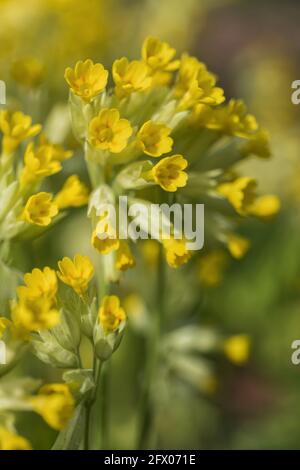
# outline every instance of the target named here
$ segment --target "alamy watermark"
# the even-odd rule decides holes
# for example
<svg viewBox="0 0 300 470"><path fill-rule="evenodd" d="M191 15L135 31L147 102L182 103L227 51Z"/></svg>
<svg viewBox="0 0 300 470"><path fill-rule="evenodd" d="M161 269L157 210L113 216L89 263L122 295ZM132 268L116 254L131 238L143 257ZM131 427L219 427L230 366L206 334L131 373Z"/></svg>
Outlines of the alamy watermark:
<svg viewBox="0 0 300 470"><path fill-rule="evenodd" d="M0 80L0 105L5 105L6 103L6 85L4 81Z"/></svg>
<svg viewBox="0 0 300 470"><path fill-rule="evenodd" d="M6 352L6 346L4 342L5 341L0 341L0 366L3 365L5 365L7 363Z"/></svg>
<svg viewBox="0 0 300 470"><path fill-rule="evenodd" d="M172 238L179 240L184 238L188 250L199 250L203 248L204 242L204 204L180 204L176 203L169 205L165 203L161 204L146 203L142 201L137 201L129 203L127 196L119 196L117 208L115 204L104 202L99 202L95 205L91 204L95 209L99 221L96 228L97 237L102 240L119 238L120 240L129 239L135 241L139 239L146 239L150 238L160 240L166 240Z"/></svg>
<svg viewBox="0 0 300 470"><path fill-rule="evenodd" d="M291 87L294 90L291 95L291 102L295 105L299 105L300 103L300 80L296 80L292 82Z"/></svg>

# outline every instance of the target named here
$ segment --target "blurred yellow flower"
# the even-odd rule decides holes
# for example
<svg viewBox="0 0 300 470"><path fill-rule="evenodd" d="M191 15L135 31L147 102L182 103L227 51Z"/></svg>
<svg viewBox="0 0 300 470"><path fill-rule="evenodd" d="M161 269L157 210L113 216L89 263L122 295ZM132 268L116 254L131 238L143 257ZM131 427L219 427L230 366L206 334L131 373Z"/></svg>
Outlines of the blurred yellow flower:
<svg viewBox="0 0 300 470"><path fill-rule="evenodd" d="M237 365L241 365L247 362L249 358L250 350L250 339L248 335L235 335L228 338L224 341L223 346L224 352L230 361Z"/></svg>
<svg viewBox="0 0 300 470"><path fill-rule="evenodd" d="M227 264L228 259L228 255L224 251L220 249L221 250L215 250L200 257L198 265L198 274L199 280L201 284L207 287L216 287L222 282L224 270Z"/></svg>
<svg viewBox="0 0 300 470"><path fill-rule="evenodd" d="M183 171L187 167L188 163L186 159L181 155L173 155L173 156L162 158L150 171L149 179L152 179L158 184L166 191L171 192L175 192L178 188L183 187L187 184L188 177L187 173Z"/></svg>
<svg viewBox="0 0 300 470"><path fill-rule="evenodd" d="M115 90L117 97L121 99L122 98L127 96L134 92L138 91L142 91L148 89L151 85L151 79L148 74L148 68L143 62L136 60L129 62L127 58L123 56L123 58L115 60L113 64L112 71L113 79L116 85Z"/></svg>
<svg viewBox="0 0 300 470"><path fill-rule="evenodd" d="M53 328L60 320L60 314L58 310L53 307L53 300L43 296L36 298L32 298L27 295L27 291L23 290L19 292L19 298L18 302L13 302L11 310L11 315L13 323L17 331L36 331Z"/></svg>
<svg viewBox="0 0 300 470"><path fill-rule="evenodd" d="M22 218L27 222L35 225L42 226L47 226L52 222L52 218L56 216L58 212L58 208L56 204L52 200L52 193L41 192L29 197L22 214Z"/></svg>
<svg viewBox="0 0 300 470"><path fill-rule="evenodd" d="M169 135L171 133L171 129L164 124L159 123L149 120L143 124L137 135L137 145L144 153L153 157L160 157L162 154L167 153L172 150L173 140Z"/></svg>
<svg viewBox="0 0 300 470"><path fill-rule="evenodd" d="M255 191L257 186L256 180L254 178L243 176L238 178L233 181L220 184L217 189L219 193L227 199L240 215L246 214L248 209L253 203L256 197Z"/></svg>
<svg viewBox="0 0 300 470"><path fill-rule="evenodd" d="M152 268L156 266L158 262L160 247L159 242L155 240L147 239L149 240L142 240L139 244L138 246L146 263Z"/></svg>
<svg viewBox="0 0 300 470"><path fill-rule="evenodd" d="M82 295L88 290L88 285L94 274L94 268L91 261L89 257L78 254L74 256L73 262L69 257L65 257L60 261L58 263L59 270L57 274L60 280L74 289L74 290L78 295Z"/></svg>
<svg viewBox="0 0 300 470"><path fill-rule="evenodd" d="M259 157L267 159L267 158L271 157L270 140L269 134L265 129L260 129L241 147L242 154L246 157L250 155L255 155Z"/></svg>
<svg viewBox="0 0 300 470"><path fill-rule="evenodd" d="M43 81L45 76L45 68L44 64L37 59L33 57L28 57L17 60L13 64L11 70L11 74L14 80L20 84L28 88L33 89L39 87Z"/></svg>
<svg viewBox="0 0 300 470"><path fill-rule="evenodd" d="M132 135L132 128L129 121L126 119L120 119L120 112L116 109L111 109L105 108L100 111L98 115L91 120L89 127L89 140L92 146L96 147L97 149L108 150L113 153L119 153L126 147L128 138Z"/></svg>
<svg viewBox="0 0 300 470"><path fill-rule="evenodd" d="M69 67L65 70L65 79L75 95L80 97L87 102L102 92L106 86L108 78L108 71L104 69L103 65L99 63L94 64L92 60L88 59L84 61L78 61L73 69Z"/></svg>
<svg viewBox="0 0 300 470"><path fill-rule="evenodd" d="M116 235L109 226L108 226L104 228L105 231L101 233L103 234L102 235L100 239L97 228L93 231L91 239L92 246L99 252L102 254L107 254L111 252L119 249L120 243L120 242L116 236Z"/></svg>
<svg viewBox="0 0 300 470"><path fill-rule="evenodd" d="M116 254L116 268L121 271L124 271L135 266L135 260L130 249L128 242L125 240L120 240L119 245L119 247Z"/></svg>
<svg viewBox="0 0 300 470"><path fill-rule="evenodd" d="M126 320L126 315L124 309L120 305L120 301L118 297L114 295L109 296L105 296L103 299L98 313L99 321L105 331L108 333L115 331L120 325L120 324Z"/></svg>
<svg viewBox="0 0 300 470"><path fill-rule="evenodd" d="M247 239L239 235L232 233L227 236L227 244L229 251L234 258L239 259L243 257L246 254L250 247L250 241Z"/></svg>
<svg viewBox="0 0 300 470"><path fill-rule="evenodd" d="M30 116L26 115L19 111L15 112L10 112L6 110L2 110L0 113L0 129L3 134L2 146L4 154L9 154L14 152L21 142L25 140L30 137L37 135L41 129L41 125L39 124L32 125L32 120Z"/></svg>
<svg viewBox="0 0 300 470"><path fill-rule="evenodd" d="M25 286L20 286L17 288L17 292L20 297L25 296L31 299L37 299L41 297L46 298L50 300L55 298L57 291L57 279L55 271L48 267L46 267L42 270L38 269L39 268L34 268L31 273L25 273L24 278Z"/></svg>
<svg viewBox="0 0 300 470"><path fill-rule="evenodd" d="M73 155L73 151L69 150L65 150L63 146L59 144L54 144L49 142L45 135L41 135L39 139L39 144L42 146L47 146L51 149L52 153L52 160L56 161L61 162L72 157Z"/></svg>
<svg viewBox="0 0 300 470"><path fill-rule="evenodd" d="M64 428L72 416L75 406L75 401L70 391L69 387L65 384L54 384L46 384L39 390L39 394L36 396L31 398L30 401L35 411L42 416L49 426L56 430L60 430Z"/></svg>
<svg viewBox="0 0 300 470"><path fill-rule="evenodd" d="M186 241L183 239L179 239L171 238L169 239L163 239L162 241L165 251L166 260L169 266L173 268L177 268L184 264L188 262L191 256L191 252L189 252L186 245Z"/></svg>
<svg viewBox="0 0 300 470"><path fill-rule="evenodd" d="M56 195L54 199L55 204L57 205L59 209L62 209L70 207L80 207L87 204L89 199L89 190L87 186L83 183L82 183L77 175L73 175L68 177L64 184L62 188Z"/></svg>
<svg viewBox="0 0 300 470"><path fill-rule="evenodd" d="M12 431L2 426L0 426L0 451L9 450L32 450L31 444L30 444L28 440Z"/></svg>
<svg viewBox="0 0 300 470"><path fill-rule="evenodd" d="M162 42L159 38L149 36L145 40L142 46L142 58L149 68L149 72L153 78L153 84L167 84L170 80L172 76L170 72L177 70L181 61L173 59L177 51L166 42Z"/></svg>
<svg viewBox="0 0 300 470"><path fill-rule="evenodd" d="M42 145L35 149L33 141L27 145L24 157L24 166L20 176L20 180L21 188L28 185L36 180L52 175L59 172L62 168L60 162L53 159L53 154L52 150L50 146Z"/></svg>
<svg viewBox="0 0 300 470"><path fill-rule="evenodd" d="M248 209L248 213L255 216L263 219L268 220L275 216L279 211L281 206L280 199L275 195L264 195L256 198L252 205Z"/></svg>

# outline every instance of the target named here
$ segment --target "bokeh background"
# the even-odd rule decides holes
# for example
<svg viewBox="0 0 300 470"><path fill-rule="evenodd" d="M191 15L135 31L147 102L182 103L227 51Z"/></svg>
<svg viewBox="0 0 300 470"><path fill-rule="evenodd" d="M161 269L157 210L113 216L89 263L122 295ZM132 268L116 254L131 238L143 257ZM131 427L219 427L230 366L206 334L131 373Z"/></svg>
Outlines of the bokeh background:
<svg viewBox="0 0 300 470"><path fill-rule="evenodd" d="M271 161L249 161L242 164L240 171L256 177L264 191L279 194L283 203L281 213L271 222L250 221L243 225L243 233L252 240L252 247L244 259L237 261L228 260L218 282L209 287L200 285L196 269L189 273L189 288L185 286L186 279L168 272L169 329L188 324L191 320L202 328L213 328L226 334L244 333L252 339L249 360L243 365L228 364L221 355L214 358L214 385L205 389L182 374L172 374L164 380L169 385L156 384L160 397L152 440L153 447L166 448L235 449L300 448L300 366L291 364L292 342L300 337L300 135L300 107L291 103L291 83L300 77L300 6L298 0L147 0L26 0L0 0L0 78L6 80L9 103L33 115L35 120L46 124L51 134L51 121L66 112L68 90L63 78L64 69L80 59L91 58L109 67L114 59L122 56L139 57L141 44L146 34L156 35L177 47L179 53L186 50L200 58L217 74L228 98L235 97L244 99L263 127L270 131L273 157ZM138 325L142 318L143 305L138 302L152 294L154 249L144 251L136 274L128 274L120 287L121 291L133 301L135 313L121 347L114 356L109 379L111 397L108 411L110 418L110 446L114 448L130 448L134 446L134 432L138 410L136 409L137 391L143 368L143 338L139 333ZM15 253L19 268L24 271L47 264L53 265L61 257L80 252L90 254L88 228L84 209L78 211L42 239ZM48 448L55 436L36 416L20 415L17 422L20 433L28 436L35 448ZM14 62L28 57L36 59L43 65L43 81L39 89L29 89L12 73ZM18 373L54 380L57 373L30 357L19 368ZM52 179L53 187L58 188L65 176L76 171L85 179L84 166L79 158L67 162L64 173ZM76 143L66 129L66 144L76 150ZM7 290L0 295L5 302L9 296Z"/></svg>

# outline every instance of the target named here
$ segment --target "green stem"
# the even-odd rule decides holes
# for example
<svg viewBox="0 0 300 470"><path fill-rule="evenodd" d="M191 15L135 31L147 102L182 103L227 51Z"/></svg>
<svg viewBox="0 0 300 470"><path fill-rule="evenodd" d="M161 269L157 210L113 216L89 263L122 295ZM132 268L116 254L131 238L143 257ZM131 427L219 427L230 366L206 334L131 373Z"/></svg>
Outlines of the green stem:
<svg viewBox="0 0 300 470"><path fill-rule="evenodd" d="M157 273L156 298L156 307L154 312L152 328L148 340L148 345L146 355L145 375L142 389L140 405L140 419L138 437L138 449L145 449L147 445L150 430L153 418L153 410L151 400L151 389L155 376L159 355L159 345L161 334L164 324L164 312L165 308L164 303L165 281L165 263L163 257L163 249L161 245L160 249Z"/></svg>
<svg viewBox="0 0 300 470"><path fill-rule="evenodd" d="M109 449L109 441L110 443L109 434L109 411L108 404L109 400L110 370L110 365L111 365L110 361L104 365L102 373L100 378L102 395L101 393L100 411L101 419L100 418L101 430L101 449L104 450Z"/></svg>

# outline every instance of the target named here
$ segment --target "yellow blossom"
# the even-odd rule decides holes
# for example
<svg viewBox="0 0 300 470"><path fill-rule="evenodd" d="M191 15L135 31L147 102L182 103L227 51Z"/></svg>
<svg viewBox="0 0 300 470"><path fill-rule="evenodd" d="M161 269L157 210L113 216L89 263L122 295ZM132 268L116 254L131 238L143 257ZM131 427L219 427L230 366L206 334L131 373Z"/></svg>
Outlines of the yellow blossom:
<svg viewBox="0 0 300 470"><path fill-rule="evenodd" d="M116 268L119 270L124 271L135 266L135 260L130 249L128 242L125 240L120 240L119 247L117 251L116 258Z"/></svg>
<svg viewBox="0 0 300 470"><path fill-rule="evenodd" d="M151 84L151 79L148 74L148 68L143 62L136 60L129 62L127 58L125 57L114 61L112 69L113 78L116 86L115 90L117 97L122 98L127 96L134 92L139 91L143 91L149 88Z"/></svg>
<svg viewBox="0 0 300 470"><path fill-rule="evenodd" d="M32 120L30 116L26 115L19 111L15 112L11 112L4 110L0 112L0 129L3 134L3 138L2 143L4 153L9 154L15 151L15 150L19 145L20 143L30 137L37 135L41 129L41 125L37 124L32 126Z"/></svg>
<svg viewBox="0 0 300 470"><path fill-rule="evenodd" d="M148 266L153 268L157 265L159 256L160 247L159 243L155 240L147 239L149 240L144 240L138 245L145 260Z"/></svg>
<svg viewBox="0 0 300 470"><path fill-rule="evenodd" d="M171 129L164 124L159 123L149 120L143 124L137 135L137 144L145 154L149 155L153 157L160 157L162 154L167 153L172 150L173 140L169 135L171 133Z"/></svg>
<svg viewBox="0 0 300 470"><path fill-rule="evenodd" d="M98 313L99 321L104 330L108 333L115 331L120 325L120 324L126 320L126 315L124 309L120 305L120 301L118 297L114 295L109 296L105 296L103 299Z"/></svg>
<svg viewBox="0 0 300 470"><path fill-rule="evenodd" d="M188 177L187 173L183 171L187 167L188 163L186 159L181 155L172 155L174 156L166 157L161 160L150 170L150 174L148 178L152 179L158 184L166 191L171 192L175 192L178 188L183 187L186 185ZM146 177L147 180L147 174Z"/></svg>
<svg viewBox="0 0 300 470"><path fill-rule="evenodd" d="M41 415L48 425L56 430L60 430L64 428L72 416L75 408L75 401L70 391L69 387L65 384L54 384L56 383L44 385L40 390L38 395L30 399L30 402L36 412Z"/></svg>
<svg viewBox="0 0 300 470"><path fill-rule="evenodd" d="M52 200L52 194L44 192L40 192L30 197L27 202L23 211L22 216L25 221L32 224L40 226L47 226L52 222L52 218L56 216L58 212L58 208L56 204Z"/></svg>
<svg viewBox="0 0 300 470"><path fill-rule="evenodd" d="M270 141L269 133L265 129L260 129L241 147L241 151L243 156L254 155L263 158L267 159L271 156Z"/></svg>
<svg viewBox="0 0 300 470"><path fill-rule="evenodd" d="M97 228L93 231L91 239L91 243L96 250L102 254L107 254L119 249L120 243L119 239L118 239L114 230L107 224L104 228L101 223L101 233Z"/></svg>
<svg viewBox="0 0 300 470"><path fill-rule="evenodd" d="M241 365L248 361L249 357L250 349L250 339L248 335L235 335L230 337L225 340L223 346L225 355L227 356L230 361L237 365Z"/></svg>
<svg viewBox="0 0 300 470"><path fill-rule="evenodd" d="M44 64L37 59L33 57L26 57L28 58L23 58L16 61L13 64L11 71L12 76L15 81L28 88L33 89L39 87L43 81L45 76L45 68Z"/></svg>
<svg viewBox="0 0 300 470"><path fill-rule="evenodd" d="M42 145L35 149L34 145L35 144L31 142L27 147L25 152L24 159L24 167L21 173L20 177L20 181L21 187L26 186L38 179L41 179L59 172L62 168L60 162L53 160L53 155L51 147Z"/></svg>
<svg viewBox="0 0 300 470"><path fill-rule="evenodd" d="M162 241L165 251L166 260L169 266L173 268L177 268L184 264L188 262L191 256L191 252L189 252L186 245L186 241L183 239L168 238L170 239L163 239Z"/></svg>
<svg viewBox="0 0 300 470"><path fill-rule="evenodd" d="M100 111L98 115L91 120L89 127L89 140L92 146L96 147L97 149L108 150L113 153L119 153L126 147L128 139L132 134L132 128L129 121L126 119L120 119L120 112L116 109L111 109L105 108Z"/></svg>
<svg viewBox="0 0 300 470"><path fill-rule="evenodd" d="M233 181L220 184L217 189L220 194L225 197L236 210L238 213L243 214L247 213L248 208L252 205L256 197L256 193L255 192L257 184L254 178L243 176L238 178Z"/></svg>
<svg viewBox="0 0 300 470"><path fill-rule="evenodd" d="M53 307L53 300L46 297L31 298L29 291L29 296L27 295L28 291L22 289L19 293L19 301L12 304L11 315L16 331L20 331L24 330L29 331L36 331L53 328L60 320L60 315L58 310Z"/></svg>
<svg viewBox="0 0 300 470"><path fill-rule="evenodd" d="M57 263L60 271L57 274L60 280L73 288L75 292L79 295L83 295L87 291L89 283L94 274L94 268L90 259L88 256L83 256L79 254L75 254L73 262L69 257L65 257Z"/></svg>
<svg viewBox="0 0 300 470"><path fill-rule="evenodd" d="M72 90L74 94L80 97L84 100L88 102L93 98L102 92L105 88L107 83L108 77L108 71L104 69L103 65L99 63L94 64L92 60L88 59L84 61L78 61L73 69L69 67L65 71L65 79Z"/></svg>
<svg viewBox="0 0 300 470"><path fill-rule="evenodd" d="M163 42L159 39L154 37L148 36L145 40L142 47L142 59L147 65L149 69L150 73L153 78L153 84L166 84L170 81L171 77L171 72L177 70L181 61L173 59L176 53L176 50L170 46L167 42Z"/></svg>
<svg viewBox="0 0 300 470"><path fill-rule="evenodd" d="M234 258L239 259L243 257L247 252L250 247L250 241L247 239L238 235L232 233L227 236L227 243L228 249L231 254Z"/></svg>
<svg viewBox="0 0 300 470"><path fill-rule="evenodd" d="M0 426L0 451L11 450L32 450L31 444L30 444L28 440L12 431L2 426Z"/></svg>
<svg viewBox="0 0 300 470"><path fill-rule="evenodd" d="M216 287L222 282L224 269L225 269L228 260L225 252L221 250L215 250L204 255L199 259L198 270L198 276L201 284L207 287Z"/></svg>
<svg viewBox="0 0 300 470"><path fill-rule="evenodd" d="M47 146L51 148L52 154L52 160L56 161L61 162L70 158L73 156L73 151L69 150L65 150L63 146L59 144L54 144L50 142L49 141L46 137L45 135L41 135L39 141L40 145L43 146Z"/></svg>
<svg viewBox="0 0 300 470"><path fill-rule="evenodd" d="M248 213L255 216L266 220L270 219L276 215L279 211L281 206L279 198L275 195L263 195L265 196L258 197L248 209Z"/></svg>
<svg viewBox="0 0 300 470"><path fill-rule="evenodd" d="M25 296L33 300L43 297L49 299L49 300L54 299L57 292L57 279L55 271L48 267L46 267L42 270L38 269L39 268L34 268L31 273L25 273L24 278L25 286L18 287L17 292L20 297Z"/></svg>
<svg viewBox="0 0 300 470"><path fill-rule="evenodd" d="M80 207L87 204L89 199L89 191L86 185L80 181L77 175L72 175L67 179L62 188L57 194L54 199L55 204L57 205L59 209L63 209L69 207Z"/></svg>

